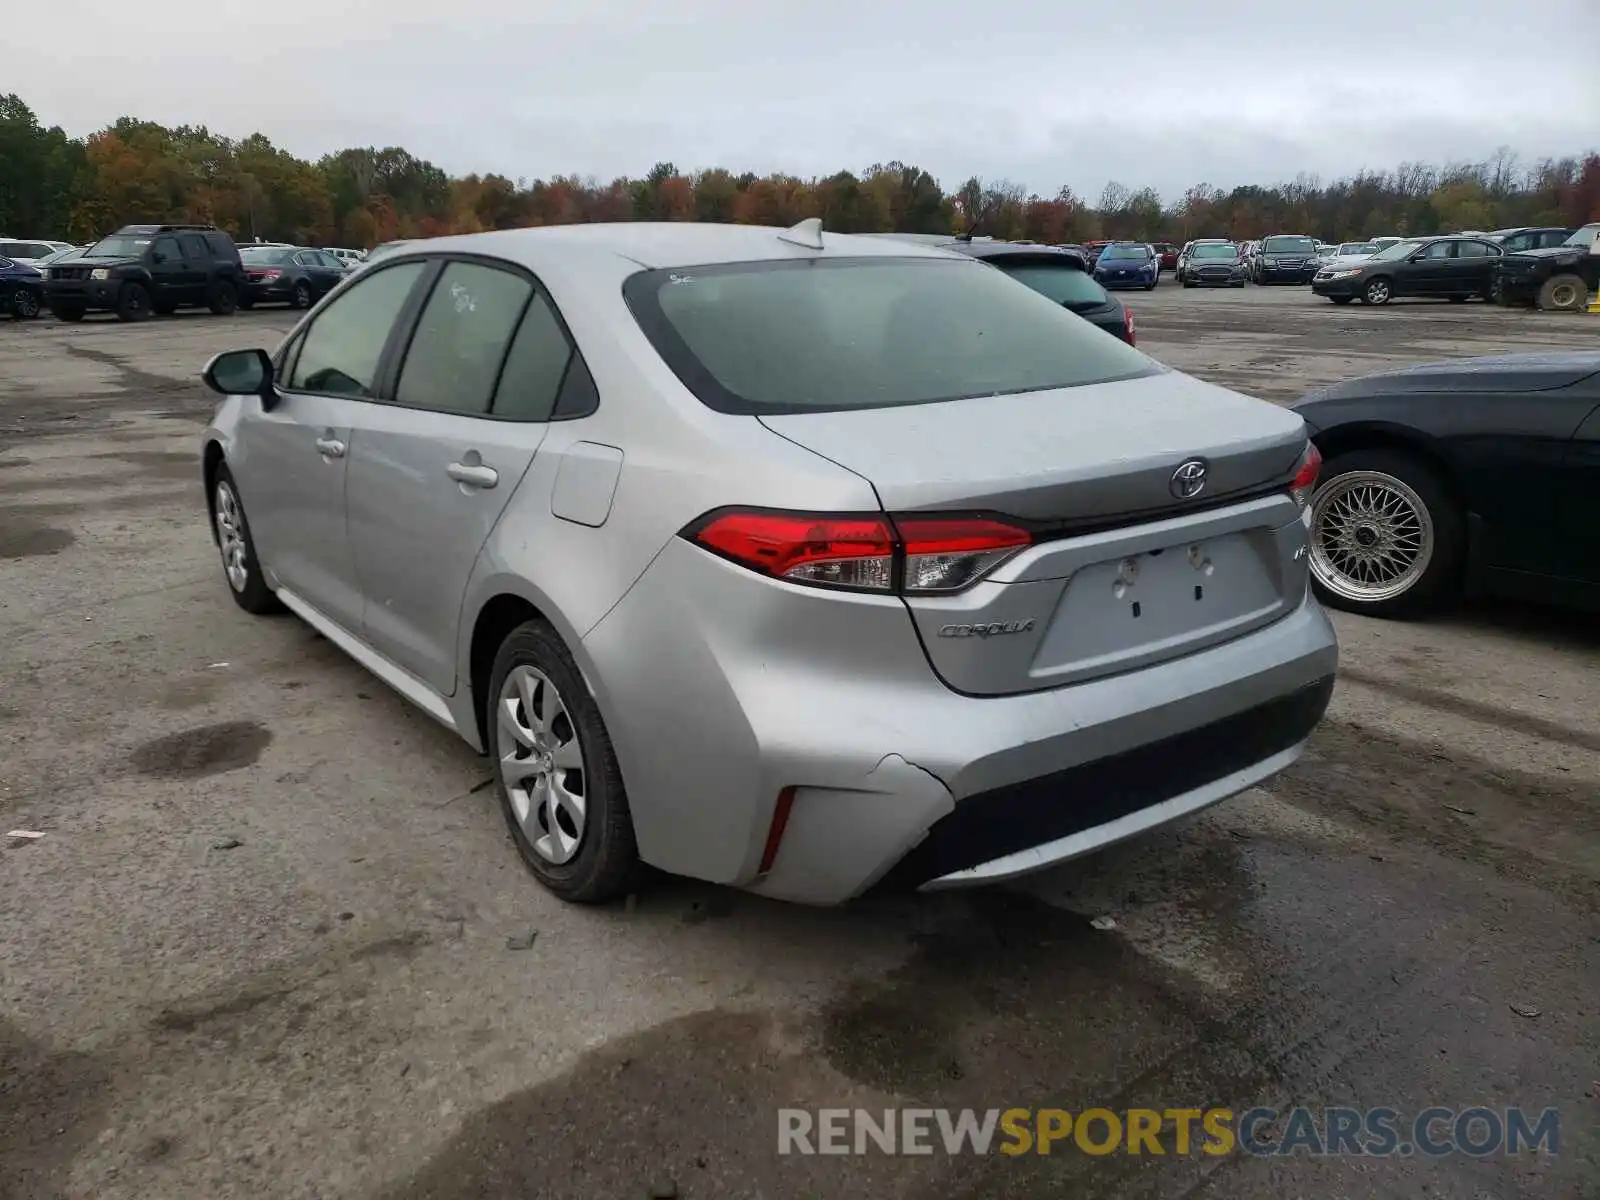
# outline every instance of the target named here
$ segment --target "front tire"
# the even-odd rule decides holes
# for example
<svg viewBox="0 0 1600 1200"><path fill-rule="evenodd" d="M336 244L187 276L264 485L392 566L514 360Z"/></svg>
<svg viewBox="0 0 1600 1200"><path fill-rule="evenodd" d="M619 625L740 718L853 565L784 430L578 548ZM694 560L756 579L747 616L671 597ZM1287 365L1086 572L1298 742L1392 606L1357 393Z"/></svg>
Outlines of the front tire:
<svg viewBox="0 0 1600 1200"><path fill-rule="evenodd" d="M211 512L225 577L234 600L244 610L256 616L281 611L281 603L266 583L237 486L225 464L218 468L212 485Z"/></svg>
<svg viewBox="0 0 1600 1200"><path fill-rule="evenodd" d="M1387 304L1392 298L1392 283L1386 278L1379 278L1368 281L1361 296L1364 304L1378 306Z"/></svg>
<svg viewBox="0 0 1600 1200"><path fill-rule="evenodd" d="M485 720L497 791L511 836L525 864L543 886L565 901L590 904L604 903L631 889L641 869L630 812L620 768L599 709L569 651L549 623L536 619L519 626L503 642L495 658L487 690Z"/></svg>
<svg viewBox="0 0 1600 1200"><path fill-rule="evenodd" d="M302 280L294 286L290 307L296 310L303 310L310 307L313 299L309 285Z"/></svg>
<svg viewBox="0 0 1600 1200"><path fill-rule="evenodd" d="M1460 592L1466 544L1464 519L1445 482L1427 462L1405 451L1383 447L1338 454L1326 462L1311 503L1310 578L1318 598L1331 607L1375 617L1417 617L1445 605Z"/></svg>
<svg viewBox="0 0 1600 1200"><path fill-rule="evenodd" d="M118 295L116 315L119 320L125 322L139 322L148 319L152 312L150 294L143 285L136 283L127 283L122 286Z"/></svg>

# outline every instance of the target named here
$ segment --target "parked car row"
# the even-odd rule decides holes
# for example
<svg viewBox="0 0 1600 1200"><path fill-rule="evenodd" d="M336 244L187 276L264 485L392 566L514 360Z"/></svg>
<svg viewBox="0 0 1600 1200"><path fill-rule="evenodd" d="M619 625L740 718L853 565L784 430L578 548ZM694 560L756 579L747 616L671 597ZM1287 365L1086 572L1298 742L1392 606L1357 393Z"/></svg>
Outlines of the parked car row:
<svg viewBox="0 0 1600 1200"><path fill-rule="evenodd" d="M226 232L201 224L128 225L84 250L64 246L35 261L39 277L37 291L51 312L62 321L80 321L90 312L108 312L127 322L201 306L221 316L266 303L284 303L293 308L308 308L350 274L367 256L361 251L339 248L321 249L282 243L253 242L240 248Z"/></svg>

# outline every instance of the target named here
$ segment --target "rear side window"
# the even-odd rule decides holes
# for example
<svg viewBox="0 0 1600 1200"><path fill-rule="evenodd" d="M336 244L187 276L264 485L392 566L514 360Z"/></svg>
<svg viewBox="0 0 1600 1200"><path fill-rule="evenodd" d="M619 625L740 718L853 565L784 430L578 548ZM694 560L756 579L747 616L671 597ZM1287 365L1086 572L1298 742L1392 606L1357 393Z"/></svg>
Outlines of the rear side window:
<svg viewBox="0 0 1600 1200"><path fill-rule="evenodd" d="M545 421L550 419L572 355L572 348L548 300L541 292L533 297L513 340L493 403L494 415L528 421Z"/></svg>
<svg viewBox="0 0 1600 1200"><path fill-rule="evenodd" d="M204 238L196 234L181 234L178 239L185 258L195 261L204 261L210 258L211 254Z"/></svg>
<svg viewBox="0 0 1600 1200"><path fill-rule="evenodd" d="M398 381L395 398L400 405L470 415L486 415L512 335L532 293L532 284L521 275L474 263L452 262L440 273L412 337Z"/></svg>
<svg viewBox="0 0 1600 1200"><path fill-rule="evenodd" d="M425 265L418 260L375 271L353 284L319 314L302 341L289 381L289 388L371 399L375 393L379 361L396 321Z"/></svg>
<svg viewBox="0 0 1600 1200"><path fill-rule="evenodd" d="M1000 261L992 264L1014 279L1059 304L1074 304L1081 305L1107 302L1108 298L1103 288L1083 271L1069 266L1044 263L1028 263L1010 264Z"/></svg>
<svg viewBox="0 0 1600 1200"><path fill-rule="evenodd" d="M624 295L647 337L689 390L714 410L747 414L830 411L924 403L1070 387L1158 373L1161 368L1131 347L1110 338L1051 300L979 262L912 258L775 260L640 272L625 282Z"/></svg>

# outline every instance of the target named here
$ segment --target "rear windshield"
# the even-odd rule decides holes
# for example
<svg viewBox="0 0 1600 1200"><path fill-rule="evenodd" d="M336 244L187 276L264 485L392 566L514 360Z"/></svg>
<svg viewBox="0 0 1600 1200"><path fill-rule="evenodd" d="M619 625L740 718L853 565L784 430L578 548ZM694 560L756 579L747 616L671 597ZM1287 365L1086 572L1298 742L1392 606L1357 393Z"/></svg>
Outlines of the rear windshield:
<svg viewBox="0 0 1600 1200"><path fill-rule="evenodd" d="M1107 292L1083 270L1075 266L1036 261L1019 263L995 262L990 262L1006 274L1059 304L1092 304L1108 302Z"/></svg>
<svg viewBox="0 0 1600 1200"><path fill-rule="evenodd" d="M240 248L240 257L243 262L257 265L280 264L289 262L294 251L288 249L272 248L252 248Z"/></svg>
<svg viewBox="0 0 1600 1200"><path fill-rule="evenodd" d="M1141 353L1101 332L1059 304L977 261L887 258L766 261L640 272L626 281L623 294L646 336L688 389L711 408L728 413L770 414L876 408L1070 387L1155 374L1162 369Z"/></svg>
<svg viewBox="0 0 1600 1200"><path fill-rule="evenodd" d="M1102 256L1110 260L1124 260L1143 261L1150 257L1150 251L1144 246L1109 246L1104 252Z"/></svg>
<svg viewBox="0 0 1600 1200"><path fill-rule="evenodd" d="M1194 247L1190 257L1200 258L1235 259L1238 254L1236 247L1230 244L1202 244Z"/></svg>
<svg viewBox="0 0 1600 1200"><path fill-rule="evenodd" d="M1277 236L1266 239L1263 249L1269 253L1305 253L1310 254L1316 252L1316 244L1314 240L1308 237L1286 236Z"/></svg>

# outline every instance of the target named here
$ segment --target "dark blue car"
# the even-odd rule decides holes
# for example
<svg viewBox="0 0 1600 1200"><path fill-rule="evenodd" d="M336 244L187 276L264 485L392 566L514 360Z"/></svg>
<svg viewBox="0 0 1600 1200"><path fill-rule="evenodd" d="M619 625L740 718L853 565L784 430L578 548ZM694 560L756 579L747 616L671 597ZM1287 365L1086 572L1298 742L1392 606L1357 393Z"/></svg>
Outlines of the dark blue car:
<svg viewBox="0 0 1600 1200"><path fill-rule="evenodd" d="M32 319L39 315L43 302L43 276L31 266L0 256L0 312L7 313L18 319Z"/></svg>
<svg viewBox="0 0 1600 1200"><path fill-rule="evenodd" d="M1134 287L1152 290L1159 284L1160 260L1148 244L1115 242L1106 246L1098 257L1093 273L1094 279L1107 289Z"/></svg>

